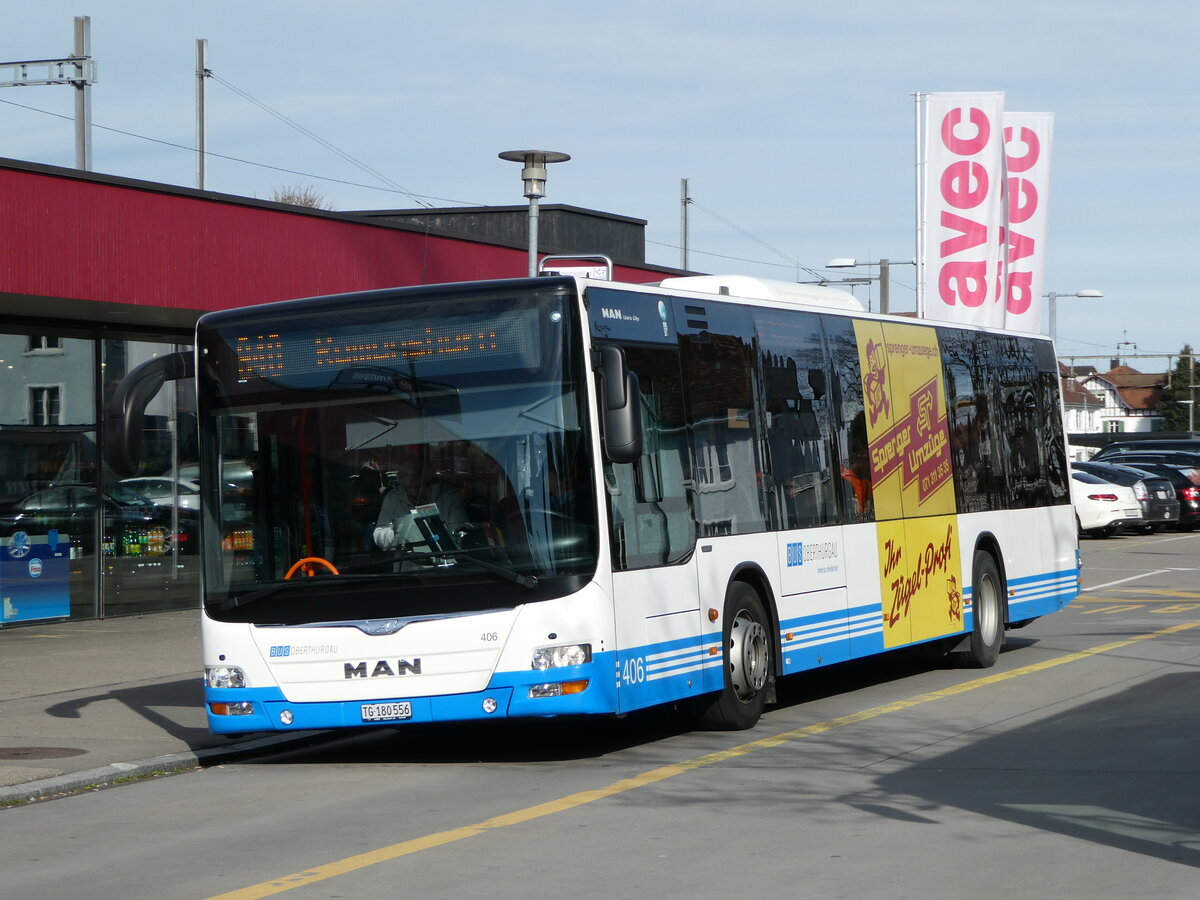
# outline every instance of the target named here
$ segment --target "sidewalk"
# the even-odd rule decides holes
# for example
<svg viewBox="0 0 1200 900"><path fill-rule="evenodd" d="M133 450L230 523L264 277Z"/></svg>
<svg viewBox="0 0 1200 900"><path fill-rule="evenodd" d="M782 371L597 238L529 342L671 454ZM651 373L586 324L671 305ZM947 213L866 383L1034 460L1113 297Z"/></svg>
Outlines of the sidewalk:
<svg viewBox="0 0 1200 900"><path fill-rule="evenodd" d="M198 611L182 611L122 618L0 629L0 807L11 802L49 797L121 779L193 767L301 736L261 736L237 740L209 734L204 717Z"/></svg>

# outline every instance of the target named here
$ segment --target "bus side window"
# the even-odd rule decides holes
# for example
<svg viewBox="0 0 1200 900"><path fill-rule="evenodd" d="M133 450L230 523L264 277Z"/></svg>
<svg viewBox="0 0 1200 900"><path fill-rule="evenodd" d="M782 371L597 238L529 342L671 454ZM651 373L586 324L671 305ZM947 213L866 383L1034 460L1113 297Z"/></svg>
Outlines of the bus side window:
<svg viewBox="0 0 1200 900"><path fill-rule="evenodd" d="M765 418L766 483L778 528L791 529L834 524L837 520L836 482L841 479L832 467L830 406L831 398L826 371L828 367L820 318L813 313L759 309L754 312L759 342L759 372Z"/></svg>
<svg viewBox="0 0 1200 900"><path fill-rule="evenodd" d="M702 536L761 533L767 529L767 515L758 439L760 427L755 410L754 327L746 307L710 305L682 328L680 361L684 379L687 415L696 467L697 511Z"/></svg>
<svg viewBox="0 0 1200 900"><path fill-rule="evenodd" d="M939 327L938 334L946 385L951 448L958 512L970 512L990 509L988 492L993 468L993 451L991 435L990 404L986 385L980 384L978 334ZM977 390L981 386L985 389L982 394Z"/></svg>
<svg viewBox="0 0 1200 900"><path fill-rule="evenodd" d="M840 476L842 519L848 523L874 520L873 487L859 354L852 320L847 318L823 317L826 342L832 364L834 397L832 403L838 472Z"/></svg>
<svg viewBox="0 0 1200 900"><path fill-rule="evenodd" d="M996 432L1001 445L1008 483L1008 505L1012 508L1031 508L1050 505L1050 487L1045 450L1039 438L1041 431L1040 397L1042 393L1039 381L1038 363L1030 345L1008 336L988 335L998 349L1000 398L999 408L1004 427Z"/></svg>

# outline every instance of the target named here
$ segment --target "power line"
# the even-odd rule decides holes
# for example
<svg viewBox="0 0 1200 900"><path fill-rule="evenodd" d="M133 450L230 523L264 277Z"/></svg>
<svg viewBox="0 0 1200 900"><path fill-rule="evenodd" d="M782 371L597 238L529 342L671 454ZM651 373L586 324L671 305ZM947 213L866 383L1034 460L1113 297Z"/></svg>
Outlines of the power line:
<svg viewBox="0 0 1200 900"><path fill-rule="evenodd" d="M716 253L710 251L698 250L693 247L689 246L689 252L717 258L763 266L768 266L792 270L796 269L796 263L787 264ZM646 239L645 243L670 249L681 249L680 245Z"/></svg>
<svg viewBox="0 0 1200 900"><path fill-rule="evenodd" d="M208 69L208 75L230 90L287 125L360 169L377 178L398 192L405 194L419 204L429 207L428 203L399 184L311 131L285 115Z"/></svg>
<svg viewBox="0 0 1200 900"><path fill-rule="evenodd" d="M205 156L292 175L338 184L372 190L403 194L414 199L419 198L446 203L461 204L465 206L480 206L487 205L482 203L427 195L417 195L398 187L393 188L383 187L376 184L368 184L305 172L210 151L206 151ZM156 138L92 122L92 127L105 131L124 136L194 153L198 152L196 147ZM1 103L72 122L74 117L7 100L0 99Z"/></svg>
<svg viewBox="0 0 1200 900"><path fill-rule="evenodd" d="M689 199L690 203L724 224L748 239L788 261L792 268L800 269L821 280L825 280L824 276L817 271L801 265L798 260L781 251L727 219L715 212L707 208L693 199Z"/></svg>

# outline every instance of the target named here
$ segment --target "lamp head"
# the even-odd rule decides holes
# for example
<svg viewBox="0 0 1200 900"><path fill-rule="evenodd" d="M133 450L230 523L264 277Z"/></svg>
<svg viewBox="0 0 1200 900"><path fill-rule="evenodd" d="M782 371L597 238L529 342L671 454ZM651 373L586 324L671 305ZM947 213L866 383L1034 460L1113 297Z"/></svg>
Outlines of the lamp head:
<svg viewBox="0 0 1200 900"><path fill-rule="evenodd" d="M571 157L565 153L553 151L525 150L515 150L498 153L499 158L509 161L522 162L524 166L522 174L525 190L524 196L531 199L545 197L546 166L549 164L568 161Z"/></svg>

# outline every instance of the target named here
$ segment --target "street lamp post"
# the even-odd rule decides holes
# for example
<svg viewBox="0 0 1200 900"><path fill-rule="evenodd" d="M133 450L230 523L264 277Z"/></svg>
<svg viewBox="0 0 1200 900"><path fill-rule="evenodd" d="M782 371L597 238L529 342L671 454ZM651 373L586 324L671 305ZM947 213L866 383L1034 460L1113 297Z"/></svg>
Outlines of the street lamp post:
<svg viewBox="0 0 1200 900"><path fill-rule="evenodd" d="M884 258L877 261L867 262L861 262L854 258L836 258L826 263L826 268L878 267L879 271L878 279L880 286L879 294L880 304L880 312L887 315L890 311L890 266L894 263L889 259ZM915 260L896 261L896 265L915 265Z"/></svg>
<svg viewBox="0 0 1200 900"><path fill-rule="evenodd" d="M1188 406L1189 418L1189 426L1188 430L1190 435L1194 430L1194 410L1195 400L1183 400L1177 402Z"/></svg>
<svg viewBox="0 0 1200 900"><path fill-rule="evenodd" d="M1070 293L1062 292L1049 292L1044 295L1048 302L1049 336L1053 342L1056 338L1056 302L1058 297L1074 297L1086 299L1098 299L1104 297L1100 290L1086 289Z"/></svg>
<svg viewBox="0 0 1200 900"><path fill-rule="evenodd" d="M539 199L545 196L546 168L548 164L568 161L571 157L565 153L550 151L528 150L513 150L499 153L499 158L509 161L521 162L524 166L521 177L524 183L524 196L529 199L529 264L528 273L530 277L536 276L538 265L538 241Z"/></svg>

